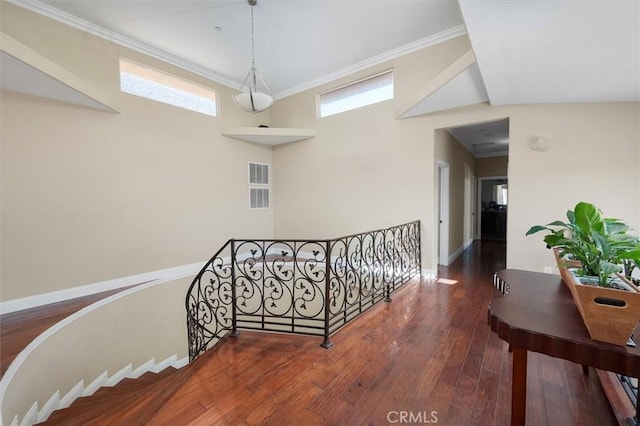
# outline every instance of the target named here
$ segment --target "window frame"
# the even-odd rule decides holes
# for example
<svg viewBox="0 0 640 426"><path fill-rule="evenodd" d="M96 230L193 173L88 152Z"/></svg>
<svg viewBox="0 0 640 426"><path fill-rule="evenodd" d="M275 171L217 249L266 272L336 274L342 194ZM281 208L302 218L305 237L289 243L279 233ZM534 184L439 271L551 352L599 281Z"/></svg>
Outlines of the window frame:
<svg viewBox="0 0 640 426"><path fill-rule="evenodd" d="M219 113L218 92L213 88L188 79L142 63L123 57L119 58L119 75L120 91L124 93L185 110L213 117L218 117ZM136 92L126 88L123 79L123 74L126 74L136 79L143 80L148 83L146 88L166 88L166 91L160 91L161 96L153 97L140 91ZM206 101L210 107L212 105L213 111L207 111L206 108L198 108L185 102L170 102L168 98L177 94L184 94L182 100L192 98L197 101L201 98L203 105Z"/></svg>
<svg viewBox="0 0 640 426"><path fill-rule="evenodd" d="M382 102L394 99L395 95L394 74L394 69L389 69L384 71L371 75L322 92L318 93L316 98L317 116L319 118L324 118L350 111L362 108ZM375 100L375 101L360 105L323 115L322 109L323 105L323 96L333 93L339 92L352 87L360 85L370 80L373 80L386 75L390 75L390 81L391 95L387 98ZM357 92L349 96L345 96L341 99L346 99L368 93L378 89L377 87L372 89Z"/></svg>

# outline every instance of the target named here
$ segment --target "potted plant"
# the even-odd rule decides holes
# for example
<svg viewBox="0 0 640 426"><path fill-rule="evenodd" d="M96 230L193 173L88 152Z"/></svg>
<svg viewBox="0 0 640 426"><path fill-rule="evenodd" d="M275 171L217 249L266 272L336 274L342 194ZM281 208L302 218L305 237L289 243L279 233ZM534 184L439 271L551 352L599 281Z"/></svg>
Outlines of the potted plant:
<svg viewBox="0 0 640 426"><path fill-rule="evenodd" d="M591 203L581 202L567 212L567 222L555 221L543 226L539 225L531 227L525 235L530 235L542 231L547 231L544 240L548 247L554 249L562 277L570 289L579 311L593 339L624 345L640 319L640 294L635 286L621 279L625 264L640 264L640 239L628 233L629 227L618 219L604 218L601 211Z"/></svg>

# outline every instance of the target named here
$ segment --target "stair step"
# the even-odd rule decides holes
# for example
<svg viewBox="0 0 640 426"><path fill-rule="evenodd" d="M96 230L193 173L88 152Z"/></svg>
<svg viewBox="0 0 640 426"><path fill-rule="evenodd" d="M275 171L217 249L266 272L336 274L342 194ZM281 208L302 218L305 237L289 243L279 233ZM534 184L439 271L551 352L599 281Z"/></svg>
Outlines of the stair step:
<svg viewBox="0 0 640 426"><path fill-rule="evenodd" d="M188 366L180 370L170 367L165 369L158 373L148 372L136 379L125 379L112 387L103 387L91 396L79 398L68 408L55 411L43 425L64 425L121 424L127 423L138 424L143 423L151 417L167 399L177 391L191 374L191 370Z"/></svg>

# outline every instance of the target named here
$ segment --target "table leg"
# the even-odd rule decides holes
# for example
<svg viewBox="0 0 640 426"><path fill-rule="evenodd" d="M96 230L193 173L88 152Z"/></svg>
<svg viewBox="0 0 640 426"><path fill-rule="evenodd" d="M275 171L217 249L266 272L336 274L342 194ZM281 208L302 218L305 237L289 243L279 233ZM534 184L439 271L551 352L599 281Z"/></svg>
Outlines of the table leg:
<svg viewBox="0 0 640 426"><path fill-rule="evenodd" d="M511 421L511 426L525 426L526 404L527 370L527 350L519 347L513 347L512 394Z"/></svg>

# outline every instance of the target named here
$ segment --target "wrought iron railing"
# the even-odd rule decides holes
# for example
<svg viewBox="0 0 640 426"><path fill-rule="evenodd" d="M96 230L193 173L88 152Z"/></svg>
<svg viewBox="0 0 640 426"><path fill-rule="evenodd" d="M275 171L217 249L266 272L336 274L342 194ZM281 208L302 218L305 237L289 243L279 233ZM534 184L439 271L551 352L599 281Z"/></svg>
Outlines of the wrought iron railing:
<svg viewBox="0 0 640 426"><path fill-rule="evenodd" d="M421 271L420 238L420 222L415 221L394 227L328 240L229 240L205 265L194 279L188 291L186 300L189 353L191 361L204 352L227 333L235 337L240 329L323 336L322 347L331 347L329 336L381 300L391 301L391 294Z"/></svg>

